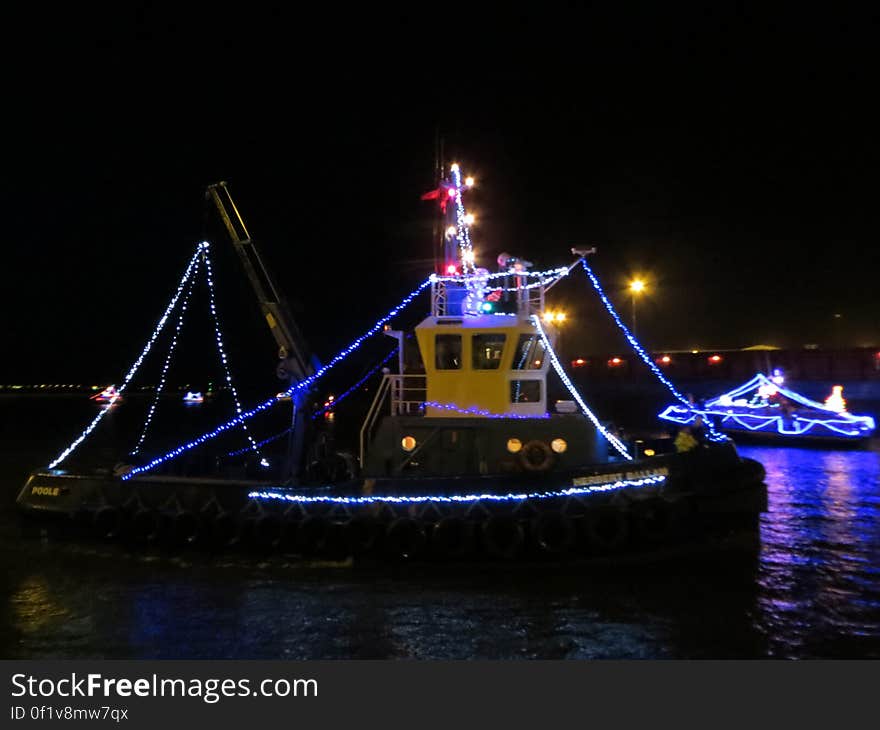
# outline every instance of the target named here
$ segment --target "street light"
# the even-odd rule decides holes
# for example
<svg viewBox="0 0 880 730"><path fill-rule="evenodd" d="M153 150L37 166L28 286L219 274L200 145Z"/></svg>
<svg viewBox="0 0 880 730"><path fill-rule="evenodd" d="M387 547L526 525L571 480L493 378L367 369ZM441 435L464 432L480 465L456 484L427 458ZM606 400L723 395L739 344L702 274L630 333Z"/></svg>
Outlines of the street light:
<svg viewBox="0 0 880 730"><path fill-rule="evenodd" d="M544 310L542 317L545 323L558 325L566 321L566 313L560 310Z"/></svg>
<svg viewBox="0 0 880 730"><path fill-rule="evenodd" d="M545 323L556 326L556 333L555 346L558 351L561 351L561 341L562 327L567 321L567 313L561 310L545 310L542 314L542 318Z"/></svg>
<svg viewBox="0 0 880 730"><path fill-rule="evenodd" d="M646 286L644 281L640 279L635 279L630 282L629 287L631 293L632 303L632 333L635 338L636 334L636 325L637 321L636 316L636 296L644 291Z"/></svg>

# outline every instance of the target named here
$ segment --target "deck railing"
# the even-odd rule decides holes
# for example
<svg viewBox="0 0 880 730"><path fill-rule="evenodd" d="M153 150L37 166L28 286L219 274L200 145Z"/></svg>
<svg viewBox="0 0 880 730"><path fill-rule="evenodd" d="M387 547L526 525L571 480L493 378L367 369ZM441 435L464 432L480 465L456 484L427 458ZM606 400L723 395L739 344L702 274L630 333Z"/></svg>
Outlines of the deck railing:
<svg viewBox="0 0 880 730"><path fill-rule="evenodd" d="M426 396L426 376L422 374L394 374L386 373L383 378L364 420L360 433L360 443L359 452L361 468L364 466L366 451L371 441L378 421L383 412L392 415L423 415ZM384 411L384 402L388 401L388 411Z"/></svg>

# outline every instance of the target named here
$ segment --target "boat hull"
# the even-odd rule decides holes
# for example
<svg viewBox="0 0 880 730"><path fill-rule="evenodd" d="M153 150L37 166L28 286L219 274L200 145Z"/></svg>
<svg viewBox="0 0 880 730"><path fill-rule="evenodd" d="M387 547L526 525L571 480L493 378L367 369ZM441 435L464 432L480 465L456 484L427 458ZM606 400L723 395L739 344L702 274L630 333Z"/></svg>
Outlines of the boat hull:
<svg viewBox="0 0 880 730"><path fill-rule="evenodd" d="M476 478L362 480L323 488L279 488L265 482L154 476L136 477L125 481L108 474L76 474L54 471L32 473L16 502L27 523L54 527L59 533L102 540L117 540L134 545L155 544L175 548L240 549L283 552L297 557L363 560L508 561L535 559L544 561L657 559L685 547L700 550L719 548L757 549L759 515L768 509L763 467L753 460L738 457L731 443L629 462L619 462L546 475L495 475Z"/></svg>

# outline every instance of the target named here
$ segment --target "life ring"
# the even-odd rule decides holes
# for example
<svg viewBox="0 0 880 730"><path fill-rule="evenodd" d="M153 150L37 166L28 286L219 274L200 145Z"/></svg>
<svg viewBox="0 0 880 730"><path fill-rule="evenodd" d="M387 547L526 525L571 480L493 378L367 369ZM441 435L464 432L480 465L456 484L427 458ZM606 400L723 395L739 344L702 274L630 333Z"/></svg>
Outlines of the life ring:
<svg viewBox="0 0 880 730"><path fill-rule="evenodd" d="M430 544L432 552L439 557L448 558L461 558L469 554L473 550L474 536L473 523L457 517L448 516L441 519L435 523L431 532Z"/></svg>
<svg viewBox="0 0 880 730"><path fill-rule="evenodd" d="M93 524L95 531L99 537L106 539L110 539L117 536L122 526L122 512L117 508L110 505L104 505L97 510L93 516Z"/></svg>
<svg viewBox="0 0 880 730"><path fill-rule="evenodd" d="M322 517L310 515L304 518L299 524L297 528L297 543L300 550L305 556L311 556L319 553L323 551L325 544L325 539L327 531L327 520Z"/></svg>
<svg viewBox="0 0 880 730"><path fill-rule="evenodd" d="M197 540L201 532L201 525L197 516L193 513L189 511L183 510L171 516L169 521L167 537L172 544L177 546L191 544Z"/></svg>
<svg viewBox="0 0 880 730"><path fill-rule="evenodd" d="M423 526L417 520L407 517L401 517L396 519L388 525L385 534L384 546L386 550L392 557L400 559L410 559L420 554L426 545L426 536Z"/></svg>
<svg viewBox="0 0 880 730"><path fill-rule="evenodd" d="M299 547L299 533L300 521L298 517L286 513L282 521L280 545L282 550L295 552Z"/></svg>
<svg viewBox="0 0 880 730"><path fill-rule="evenodd" d="M378 540L380 528L376 520L372 516L362 515L351 518L345 525L345 539L348 550L352 555L357 556L367 554L373 550Z"/></svg>
<svg viewBox="0 0 880 730"><path fill-rule="evenodd" d="M274 514L266 513L257 517L252 526L252 537L257 547L266 550L270 550L276 548L281 542L283 531L283 524L281 518Z"/></svg>
<svg viewBox="0 0 880 730"><path fill-rule="evenodd" d="M351 553L348 544L348 536L347 521L334 521L327 521L323 542L323 552L329 559L341 560L345 558Z"/></svg>
<svg viewBox="0 0 880 730"><path fill-rule="evenodd" d="M524 469L531 472L540 472L545 471L551 468L555 460L555 456L548 444L538 440L532 440L523 445L518 455L519 461Z"/></svg>
<svg viewBox="0 0 880 730"><path fill-rule="evenodd" d="M602 506L588 512L585 516L585 529L591 547L601 552L613 552L622 548L627 542L630 530L626 514L622 510L609 506Z"/></svg>
<svg viewBox="0 0 880 730"><path fill-rule="evenodd" d="M131 530L134 537L138 540L144 542L152 542L158 539L161 532L162 521L159 513L154 510L146 508L139 508L133 515L131 521Z"/></svg>
<svg viewBox="0 0 880 730"><path fill-rule="evenodd" d="M535 545L543 552L553 554L561 554L570 550L575 540L575 531L571 520L565 515L560 512L544 512L534 519L531 527Z"/></svg>
<svg viewBox="0 0 880 730"><path fill-rule="evenodd" d="M519 522L511 516L493 515L482 525L482 534L485 547L491 555L505 559L511 559L519 555L524 542L524 532Z"/></svg>
<svg viewBox="0 0 880 730"><path fill-rule="evenodd" d="M212 545L219 548L224 548L230 545L238 539L238 526L234 515L225 510L219 510L213 517L209 524L209 536Z"/></svg>

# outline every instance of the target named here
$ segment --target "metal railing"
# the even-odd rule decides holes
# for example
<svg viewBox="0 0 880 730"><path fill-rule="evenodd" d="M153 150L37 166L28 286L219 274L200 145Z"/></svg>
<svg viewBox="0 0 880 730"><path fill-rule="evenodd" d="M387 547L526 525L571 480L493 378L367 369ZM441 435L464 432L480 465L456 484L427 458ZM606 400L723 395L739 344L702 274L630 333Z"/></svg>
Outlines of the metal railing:
<svg viewBox="0 0 880 730"><path fill-rule="evenodd" d="M389 409L386 413L393 415L423 415L427 388L426 374L385 374L367 413L360 431L359 448L360 465L363 469L365 461L365 454L373 435L378 420L383 412L383 405L388 399Z"/></svg>

